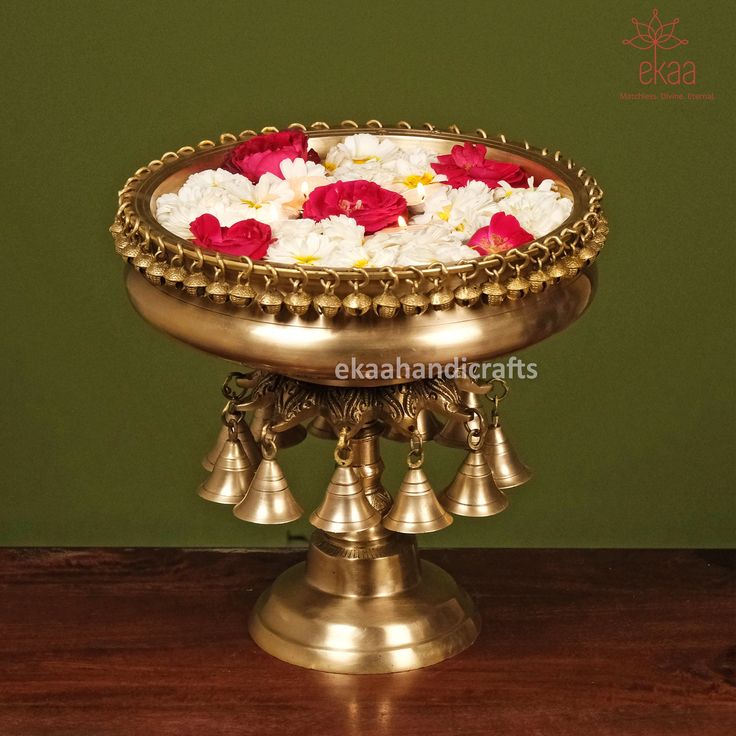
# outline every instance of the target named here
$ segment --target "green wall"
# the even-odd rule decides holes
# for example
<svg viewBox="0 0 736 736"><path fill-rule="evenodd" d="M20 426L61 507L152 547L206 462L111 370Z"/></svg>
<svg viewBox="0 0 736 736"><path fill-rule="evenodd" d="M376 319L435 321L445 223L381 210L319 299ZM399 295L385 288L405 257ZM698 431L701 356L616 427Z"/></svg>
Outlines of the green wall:
<svg viewBox="0 0 736 736"><path fill-rule="evenodd" d="M451 528L421 540L434 546L730 546L734 544L734 269L718 261L733 255L733 165L729 163L734 87L727 75L731 60L731 3L659 3L662 18L678 15L687 46L667 54L697 61L697 92L716 93L714 101L621 101L618 93L639 91L638 64L645 55L621 44L631 33L631 15L648 18L653 3L446 2L360 3L148 2L53 2L5 3L2 13L3 214L2 219L3 380L1 545L167 545L252 546L286 544L286 533L305 534L308 523L263 528L234 520L228 508L203 502L193 493L203 474L198 462L216 434L225 364L157 334L132 312L122 287L122 266L107 231L115 209L116 190L132 170L163 152L226 131L301 121L379 118L486 128L568 152L597 176L605 190L612 235L600 261L599 296L585 317L568 331L519 355L540 365L538 381L516 382L505 408L505 421L536 478L513 493L510 509L494 519L457 521ZM280 458L305 509L315 507L330 473L330 446L312 438ZM452 449L431 448L428 473L438 487L448 481L462 457ZM387 486L396 489L403 465L401 446L386 444Z"/></svg>

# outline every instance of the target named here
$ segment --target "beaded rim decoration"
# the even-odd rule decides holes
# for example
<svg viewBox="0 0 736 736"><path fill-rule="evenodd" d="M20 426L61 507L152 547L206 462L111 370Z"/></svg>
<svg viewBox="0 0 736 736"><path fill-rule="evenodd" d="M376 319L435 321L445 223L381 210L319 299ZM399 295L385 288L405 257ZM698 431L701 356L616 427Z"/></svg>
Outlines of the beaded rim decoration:
<svg viewBox="0 0 736 736"><path fill-rule="evenodd" d="M494 305L542 291L572 277L595 260L608 235L608 223L601 210L603 191L593 176L557 151L511 142L502 133L492 138L480 127L472 134L462 133L456 124L443 131L429 122L417 129L405 120L386 128L379 120L370 120L362 127L353 120L344 120L335 128L324 122L289 124L288 129L300 129L315 138L364 132L383 135L435 137L443 141L478 143L525 159L549 169L573 196L572 213L560 226L542 238L504 252L455 263L435 262L427 265L355 269L279 264L242 257L235 258L204 250L169 232L155 220L151 207L152 196L161 183L192 159L228 149L257 134L255 130L221 134L218 142L207 140L169 152L137 170L126 182L119 194L119 206L111 230L117 252L155 284L179 287L218 303L230 302L244 308L255 302L265 313L277 314L283 306L294 315L305 315L311 306L320 314L329 318L341 311L356 318L373 312L380 317L421 314L428 309L446 309L456 305L469 308L480 301ZM387 300L403 281L410 293L395 301L395 309L386 309ZM263 280L264 290L259 293L249 284L253 280ZM324 291L315 298L310 292L319 284ZM293 285L285 293L277 288L278 283ZM267 126L260 133L278 132L279 128ZM430 292L422 293L421 285L426 281L430 286ZM350 291L337 290L340 285L350 285ZM384 289L376 295L376 285Z"/></svg>

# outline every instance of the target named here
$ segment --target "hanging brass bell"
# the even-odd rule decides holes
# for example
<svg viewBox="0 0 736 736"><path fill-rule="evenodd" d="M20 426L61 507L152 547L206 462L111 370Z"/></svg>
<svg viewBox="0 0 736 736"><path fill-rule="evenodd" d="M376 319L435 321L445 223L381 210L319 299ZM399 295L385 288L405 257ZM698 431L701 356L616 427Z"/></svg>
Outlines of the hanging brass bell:
<svg viewBox="0 0 736 736"><path fill-rule="evenodd" d="M324 292L316 295L313 299L313 305L315 310L319 315L329 319L334 318L340 311L342 304L341 299L331 292Z"/></svg>
<svg viewBox="0 0 736 736"><path fill-rule="evenodd" d="M559 283L562 279L567 277L567 271L563 265L555 258L553 258L552 262L546 270L546 273L549 281L554 284Z"/></svg>
<svg viewBox="0 0 736 736"><path fill-rule="evenodd" d="M575 277L583 266L583 262L573 253L569 254L562 258L561 265L565 270L564 278L570 279Z"/></svg>
<svg viewBox="0 0 736 736"><path fill-rule="evenodd" d="M206 500L224 504L237 504L242 500L248 488L249 483L253 477L254 468L249 462L242 446L237 439L234 427L230 427L230 433L214 463L211 476L201 484L197 493Z"/></svg>
<svg viewBox="0 0 736 736"><path fill-rule="evenodd" d="M264 292L257 297L257 304L260 310L267 314L274 315L278 314L280 312L284 299L283 295L279 290L272 286L268 286Z"/></svg>
<svg viewBox="0 0 736 736"><path fill-rule="evenodd" d="M189 274L183 281L183 287L186 292L192 296L203 295L209 282L206 276L202 272L201 270L196 270Z"/></svg>
<svg viewBox="0 0 736 736"><path fill-rule="evenodd" d="M508 299L513 301L524 297L530 289L531 285L529 281L519 274L518 274L506 284L507 294Z"/></svg>
<svg viewBox="0 0 736 736"><path fill-rule="evenodd" d="M169 269L169 265L164 256L160 255L157 259L146 268L145 274L148 281L157 286L162 286L165 282L165 274Z"/></svg>
<svg viewBox="0 0 736 736"><path fill-rule="evenodd" d="M465 425L466 419L455 417L451 417L445 424L440 433L434 437L435 441L444 446L456 448L467 448L468 438L468 431ZM482 413L484 412L483 400L480 395L471 392L463 391L461 397L464 406L470 409L475 409Z"/></svg>
<svg viewBox="0 0 736 736"><path fill-rule="evenodd" d="M378 316L384 319L389 319L395 317L401 307L401 301L392 293L387 290L385 290L373 298L372 305L374 313Z"/></svg>
<svg viewBox="0 0 736 736"><path fill-rule="evenodd" d="M260 524L281 524L294 521L302 515L303 511L293 496L289 488L283 471L272 455L262 460L252 480L245 496L234 508L233 512L236 517L242 520Z"/></svg>
<svg viewBox="0 0 736 736"><path fill-rule="evenodd" d="M383 522L384 527L392 531L409 534L426 533L442 529L450 525L453 520L451 516L440 504L423 470L419 467L410 467L405 475L393 505Z"/></svg>
<svg viewBox="0 0 736 736"><path fill-rule="evenodd" d="M205 289L206 296L215 304L224 304L228 299L229 289L227 283L216 277L216 280L208 284Z"/></svg>
<svg viewBox="0 0 736 736"><path fill-rule="evenodd" d="M381 513L371 505L366 497L360 477L351 466L337 465L328 486L322 504L310 515L310 523L317 528L334 533L348 533L366 530L376 526L381 520Z"/></svg>
<svg viewBox="0 0 736 736"><path fill-rule="evenodd" d="M119 251L121 256L131 262L141 251L141 245L134 232L123 236Z"/></svg>
<svg viewBox="0 0 736 736"><path fill-rule="evenodd" d="M136 256L132 260L132 266L142 273L145 273L146 269L156 260L154 256L149 250L140 250Z"/></svg>
<svg viewBox="0 0 736 736"><path fill-rule="evenodd" d="M324 416L318 415L311 421L307 427L307 432L312 435L320 439L331 440L337 439L337 436L328 420Z"/></svg>
<svg viewBox="0 0 736 736"><path fill-rule="evenodd" d="M365 293L358 291L357 286L354 291L345 296L342 302L343 307L346 313L350 316L357 317L366 314L372 305L372 299Z"/></svg>
<svg viewBox="0 0 736 736"><path fill-rule="evenodd" d="M257 293L250 284L246 282L238 281L230 290L228 297L231 303L237 307L244 308L249 307L257 297Z"/></svg>
<svg viewBox="0 0 736 736"><path fill-rule="evenodd" d="M429 298L424 294L413 290L408 293L403 295L400 300L403 312L409 316L418 316L424 313L427 309L430 303Z"/></svg>
<svg viewBox="0 0 736 736"><path fill-rule="evenodd" d="M444 311L450 309L454 303L454 294L447 286L442 286L437 283L434 288L430 291L428 295L430 307L434 311Z"/></svg>
<svg viewBox="0 0 736 736"><path fill-rule="evenodd" d="M247 458L253 469L253 473L260 462L261 458L261 454L260 449L254 438L251 429L244 420L237 421L235 415L230 415L225 418L231 420L236 420L237 434L237 438L244 450ZM205 455L201 462L202 466L207 470L212 470L219 454L224 446L228 436L228 427L225 423L221 429L215 442L210 452Z"/></svg>
<svg viewBox="0 0 736 736"><path fill-rule="evenodd" d="M549 281L545 272L540 268L538 268L529 274L528 279L530 286L529 288L532 293L541 293L547 288Z"/></svg>
<svg viewBox="0 0 736 736"><path fill-rule="evenodd" d="M585 266L590 265L596 258L598 254L598 250L589 243L585 243L577 252L577 257L582 261Z"/></svg>
<svg viewBox="0 0 736 736"><path fill-rule="evenodd" d="M292 279L293 290L284 295L284 303L289 313L298 316L302 316L307 313L312 303L312 297L304 291L302 283L299 279ZM305 284L308 279L306 272L300 269L303 275L303 280Z"/></svg>
<svg viewBox="0 0 736 736"><path fill-rule="evenodd" d="M507 296L507 288L494 279L484 283L481 288L483 301L487 304L494 305L498 305L502 303Z"/></svg>
<svg viewBox="0 0 736 736"><path fill-rule="evenodd" d="M495 483L488 463L482 452L478 450L471 450L452 481L440 496L440 502L447 511L461 516L474 517L486 517L502 512L508 505L508 499Z"/></svg>
<svg viewBox="0 0 736 736"><path fill-rule="evenodd" d="M164 274L164 281L167 286L178 288L182 288L184 281L188 275L186 270L182 265L178 265L173 262L166 270Z"/></svg>
<svg viewBox="0 0 736 736"><path fill-rule="evenodd" d="M481 295L481 287L466 282L466 275L464 274L460 277L463 279L462 284L455 289L454 298L457 304L464 307L470 307L477 303Z"/></svg>
<svg viewBox="0 0 736 736"><path fill-rule="evenodd" d="M500 425L496 422L488 428L484 445L482 449L490 467L496 485L501 489L513 488L527 482L531 477L531 470L521 462Z"/></svg>

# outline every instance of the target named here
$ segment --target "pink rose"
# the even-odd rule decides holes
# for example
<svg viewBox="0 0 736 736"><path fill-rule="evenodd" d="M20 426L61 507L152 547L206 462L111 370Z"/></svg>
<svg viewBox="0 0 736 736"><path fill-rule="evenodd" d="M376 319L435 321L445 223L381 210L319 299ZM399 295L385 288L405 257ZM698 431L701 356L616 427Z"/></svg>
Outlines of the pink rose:
<svg viewBox="0 0 736 736"><path fill-rule="evenodd" d="M495 161L485 158L487 148L481 144L474 144L467 142L462 145L455 145L450 154L439 156L437 162L432 164L432 168L438 173L445 176L449 185L455 188L463 187L471 181L476 180L484 182L489 188L496 188L502 179L512 187L527 188L527 173L520 167L514 164Z"/></svg>
<svg viewBox="0 0 736 736"><path fill-rule="evenodd" d="M190 223L190 230L194 236L194 242L201 247L235 256L248 256L254 260L258 260L264 257L270 244L273 240L270 226L253 219L249 219L237 222L229 227L221 226L216 216L209 214L203 214Z"/></svg>
<svg viewBox="0 0 736 736"><path fill-rule="evenodd" d="M515 217L502 212L497 212L492 216L489 225L478 230L467 243L482 255L487 255L491 253L500 253L533 240L534 236L523 229Z"/></svg>
<svg viewBox="0 0 736 736"><path fill-rule="evenodd" d="M376 183L364 180L340 181L314 189L304 203L303 214L304 218L319 220L325 219L333 215L345 215L352 218L365 229L366 234L371 234L391 225L396 225L399 217L407 214L407 203L403 196L392 191L383 188Z"/></svg>
<svg viewBox="0 0 736 736"><path fill-rule="evenodd" d="M283 179L280 167L281 161L288 160L301 159L319 162L319 156L313 151L308 151L308 138L301 130L288 130L255 136L235 147L226 160L223 166L229 171L242 174L256 184L264 173L271 173Z"/></svg>

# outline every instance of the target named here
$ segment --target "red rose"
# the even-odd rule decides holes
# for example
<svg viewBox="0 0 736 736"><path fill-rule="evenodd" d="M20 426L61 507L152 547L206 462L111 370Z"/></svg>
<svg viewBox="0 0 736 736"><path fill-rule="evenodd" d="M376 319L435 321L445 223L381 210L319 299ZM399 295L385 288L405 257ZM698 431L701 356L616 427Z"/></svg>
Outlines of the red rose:
<svg viewBox="0 0 736 736"><path fill-rule="evenodd" d="M271 173L281 178L280 163L285 160L303 159L319 162L319 156L313 151L308 151L308 138L301 130L289 130L255 136L237 146L230 154L225 162L224 167L234 173L241 173L256 184L264 173Z"/></svg>
<svg viewBox="0 0 736 736"><path fill-rule="evenodd" d="M495 161L485 158L487 148L480 144L466 143L454 146L450 154L439 156L437 162L432 164L432 168L438 173L445 176L449 185L455 188L463 187L473 180L483 181L490 189L498 186L501 179L513 187L527 188L527 173L520 167L514 164Z"/></svg>
<svg viewBox="0 0 736 736"><path fill-rule="evenodd" d="M502 212L497 212L492 217L488 226L478 229L467 243L482 255L487 255L491 253L499 253L534 240L534 236L523 229L515 217Z"/></svg>
<svg viewBox="0 0 736 736"><path fill-rule="evenodd" d="M303 212L304 218L322 220L334 215L345 215L352 218L365 229L366 234L371 234L391 225L396 225L399 217L406 214L407 203L403 196L392 191L383 188L376 183L364 180L340 181L314 189L304 203Z"/></svg>
<svg viewBox="0 0 736 736"><path fill-rule="evenodd" d="M221 226L216 216L209 214L203 214L190 223L190 230L194 236L194 242L201 247L230 255L239 256L245 255L255 260L259 260L264 257L273 238L270 226L254 219L249 219L237 222L229 227Z"/></svg>

